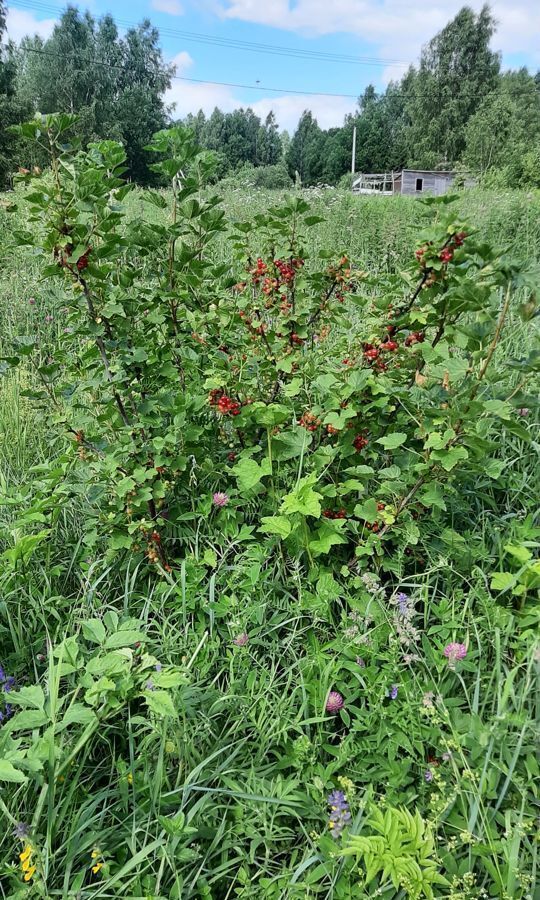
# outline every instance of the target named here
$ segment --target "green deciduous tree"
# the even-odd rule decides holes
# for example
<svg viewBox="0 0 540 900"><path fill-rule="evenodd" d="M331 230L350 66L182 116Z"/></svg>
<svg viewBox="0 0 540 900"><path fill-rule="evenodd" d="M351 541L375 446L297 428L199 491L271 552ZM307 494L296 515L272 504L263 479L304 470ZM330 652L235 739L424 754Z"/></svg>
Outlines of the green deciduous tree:
<svg viewBox="0 0 540 900"><path fill-rule="evenodd" d="M151 175L143 149L155 131L165 125L167 116L162 96L169 85L173 69L165 64L159 44L159 33L147 20L121 37L112 16L107 15L97 23L88 12L82 15L75 7L68 7L48 40L44 41L37 36L22 41L19 80L20 95L34 110L47 113L59 110L78 115L77 133L83 142L105 137L120 140L125 144L130 177L141 182L149 181Z"/></svg>
<svg viewBox="0 0 540 900"><path fill-rule="evenodd" d="M540 95L535 80L524 68L516 72L508 72L502 76L499 90L488 96L467 125L464 162L473 171L481 175L497 170L501 171L503 180L510 186L525 184L540 184L540 169L538 165L538 148L540 144Z"/></svg>
<svg viewBox="0 0 540 900"><path fill-rule="evenodd" d="M490 49L490 42L495 30L495 21L488 6L484 6L478 15L466 6L433 38L423 50L418 70L411 69L405 80L405 109L408 121L407 134L407 152L410 164L431 168L443 163L452 163L460 158L465 146L465 131L468 121L488 95L496 89L499 77L500 63L499 55Z"/></svg>
<svg viewBox="0 0 540 900"><path fill-rule="evenodd" d="M0 190L6 186L10 172L14 165L19 144L16 138L7 130L9 126L19 123L28 115L28 109L17 95L16 86L16 51L14 45L10 42L3 48L2 39L5 31L6 15L6 10L4 2L0 0Z"/></svg>

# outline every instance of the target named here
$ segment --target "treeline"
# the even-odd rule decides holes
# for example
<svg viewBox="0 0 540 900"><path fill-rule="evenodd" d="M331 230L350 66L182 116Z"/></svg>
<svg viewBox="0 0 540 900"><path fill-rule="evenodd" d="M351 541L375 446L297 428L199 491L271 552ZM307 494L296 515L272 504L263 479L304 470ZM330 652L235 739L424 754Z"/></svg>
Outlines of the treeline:
<svg viewBox="0 0 540 900"><path fill-rule="evenodd" d="M169 112L164 101L164 93L170 86L174 68L165 62L159 43L159 33L147 19L121 36L112 16L107 14L97 22L89 12L82 14L74 7L68 7L46 41L36 35L25 38L19 47L9 44L0 51L0 183L5 183L14 165L40 161L26 157L28 150L18 145L5 126L22 121L36 113L66 112L78 114L78 136L84 144L91 140L107 138L122 141L125 145L130 178L144 184L153 178L144 149L155 132L168 124ZM0 41L5 27L5 3L0 0Z"/></svg>
<svg viewBox="0 0 540 900"><path fill-rule="evenodd" d="M540 186L540 72L533 76L525 69L502 72L500 56L489 47L495 32L495 20L486 5L478 15L466 7L423 49L418 67L410 67L400 82L392 82L382 94L369 85L359 99L356 112L347 117L343 126L322 130L309 109L304 112L293 136L281 135L281 156L277 155L279 148L275 119L269 116L264 127L251 110L238 110L227 115L216 109L208 119L201 112L184 120L195 130L202 145L219 153L222 171L233 170L245 162L257 167L270 163L284 165L291 178L298 172L303 184L336 183L350 171L354 126L357 132L355 169L364 172L385 172L406 167L432 169L456 168L469 171L502 186ZM271 160L262 155L265 127L273 134Z"/></svg>
<svg viewBox="0 0 540 900"><path fill-rule="evenodd" d="M225 113L216 108L208 118L202 111L184 118L201 145L216 153L218 178L248 167L256 184L279 188L298 176L303 184L338 183L350 171L353 128L357 131L356 171L382 172L404 168L461 168L502 186L540 186L540 72L533 76L525 69L502 72L500 56L489 47L497 25L487 5L477 14L465 6L423 49L418 66L411 66L400 81L390 83L380 94L370 85L363 91L355 111L340 127L322 130L309 109L304 112L292 137L281 131L272 111L263 122L250 108ZM125 143L130 178L146 184L155 178L143 149L154 132L173 120L175 111L167 108L164 99L175 69L166 63L159 45L159 34L147 20L121 37L110 14L98 20L69 6L49 38L26 37L18 48L9 44L0 50L0 185L5 185L14 166L33 162L6 128L37 112L67 111L78 114L81 141L110 137ZM0 40L5 26L5 0L0 0Z"/></svg>

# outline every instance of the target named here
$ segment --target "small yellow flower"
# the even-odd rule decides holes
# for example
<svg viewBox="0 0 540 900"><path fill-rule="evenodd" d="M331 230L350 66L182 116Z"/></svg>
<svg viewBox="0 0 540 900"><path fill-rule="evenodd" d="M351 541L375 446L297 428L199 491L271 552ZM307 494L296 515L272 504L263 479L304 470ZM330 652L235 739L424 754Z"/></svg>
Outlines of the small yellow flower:
<svg viewBox="0 0 540 900"><path fill-rule="evenodd" d="M19 854L19 857L22 863L29 859L33 851L31 846L27 844L23 852Z"/></svg>
<svg viewBox="0 0 540 900"><path fill-rule="evenodd" d="M93 874L97 874L101 869L103 867L103 863L101 862L97 862L92 868L91 870Z"/></svg>
<svg viewBox="0 0 540 900"><path fill-rule="evenodd" d="M128 773L126 777L127 779L128 784L131 785L133 784L133 777L132 773Z"/></svg>
<svg viewBox="0 0 540 900"><path fill-rule="evenodd" d="M24 881L27 882L32 878L36 870L36 866L34 865L33 865L26 871L24 877Z"/></svg>
<svg viewBox="0 0 540 900"><path fill-rule="evenodd" d="M91 854L91 858L94 859L96 859L99 855L99 851L96 849L94 849Z"/></svg>

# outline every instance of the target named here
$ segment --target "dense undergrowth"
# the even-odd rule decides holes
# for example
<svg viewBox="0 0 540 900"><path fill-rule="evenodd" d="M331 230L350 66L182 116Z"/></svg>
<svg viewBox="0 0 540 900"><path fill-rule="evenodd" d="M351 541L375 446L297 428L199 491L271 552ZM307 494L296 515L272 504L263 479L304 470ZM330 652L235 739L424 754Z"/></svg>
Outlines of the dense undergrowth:
<svg viewBox="0 0 540 900"><path fill-rule="evenodd" d="M26 134L51 144L52 169L26 177L0 209L3 379L0 397L2 522L0 806L3 821L0 896L206 898L533 897L536 883L538 615L537 436L536 271L540 245L537 196L463 194L452 204L357 198L333 191L285 196L204 189L210 162L179 129L155 136L153 157L173 187L165 192L128 191L121 183L122 149L107 142L76 156L63 144L70 119L60 117L28 125Z"/></svg>

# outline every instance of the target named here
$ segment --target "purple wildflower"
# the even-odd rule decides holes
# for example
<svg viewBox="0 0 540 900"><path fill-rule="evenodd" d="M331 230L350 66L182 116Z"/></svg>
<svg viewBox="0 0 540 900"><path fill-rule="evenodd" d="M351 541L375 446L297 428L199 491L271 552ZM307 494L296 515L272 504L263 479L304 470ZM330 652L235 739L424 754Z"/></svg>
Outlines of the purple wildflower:
<svg viewBox="0 0 540 900"><path fill-rule="evenodd" d="M152 679L148 679L145 685L145 689L148 691L152 691L155 690L155 685Z"/></svg>
<svg viewBox="0 0 540 900"><path fill-rule="evenodd" d="M155 671L159 673L162 669L162 664L159 662L155 664Z"/></svg>
<svg viewBox="0 0 540 900"><path fill-rule="evenodd" d="M450 760L452 756L452 753L449 751L445 751L442 755L442 760L446 762Z"/></svg>
<svg viewBox="0 0 540 900"><path fill-rule="evenodd" d="M403 592L399 592L396 596L396 602L398 606L399 614L404 617L408 617L410 613L409 604L410 599L408 595Z"/></svg>
<svg viewBox="0 0 540 900"><path fill-rule="evenodd" d="M4 722L11 718L13 714L13 709L10 704L6 704L4 711L0 711L0 723Z"/></svg>
<svg viewBox="0 0 540 900"><path fill-rule="evenodd" d="M330 714L337 714L341 710L344 705L344 701L342 696L339 692L335 691L331 691L328 696L326 703L326 712Z"/></svg>
<svg viewBox="0 0 540 900"><path fill-rule="evenodd" d="M425 781L429 783L433 780L433 772L429 767L424 773L424 777Z"/></svg>
<svg viewBox="0 0 540 900"><path fill-rule="evenodd" d="M241 647L245 646L249 639L248 634L244 632L236 636L233 640L233 644L236 646Z"/></svg>
<svg viewBox="0 0 540 900"><path fill-rule="evenodd" d="M49 314L45 316L45 322L49 324L53 322L53 316Z"/></svg>
<svg viewBox="0 0 540 900"><path fill-rule="evenodd" d="M28 301L29 305L34 306L36 305L36 300L34 297L30 297Z"/></svg>
<svg viewBox="0 0 540 900"><path fill-rule="evenodd" d="M528 416L530 412L529 408L523 407L517 410L519 416L526 417Z"/></svg>
<svg viewBox="0 0 540 900"><path fill-rule="evenodd" d="M17 822L13 830L13 836L18 839L23 840L27 840L29 833L29 827L26 823L22 822Z"/></svg>
<svg viewBox="0 0 540 900"><path fill-rule="evenodd" d="M361 657L356 657L356 663L359 667L364 668L366 665L365 660Z"/></svg>
<svg viewBox="0 0 540 900"><path fill-rule="evenodd" d="M349 824L351 817L348 803L345 794L339 790L335 790L329 795L327 799L330 812L329 827L334 838L338 838L341 834L344 828Z"/></svg>
<svg viewBox="0 0 540 900"><path fill-rule="evenodd" d="M6 676L3 680L3 692L8 693L16 687L16 680L14 676Z"/></svg>
<svg viewBox="0 0 540 900"><path fill-rule="evenodd" d="M388 697L393 700L397 698L398 694L398 686L397 684L393 684L390 689L388 693Z"/></svg>
<svg viewBox="0 0 540 900"><path fill-rule="evenodd" d="M467 649L466 645L461 643L451 642L444 649L444 656L448 659L449 667L454 669L456 661L464 659L467 654Z"/></svg>
<svg viewBox="0 0 540 900"><path fill-rule="evenodd" d="M225 507L229 502L229 498L227 494L223 492L216 492L213 496L212 501L214 506L221 508Z"/></svg>

